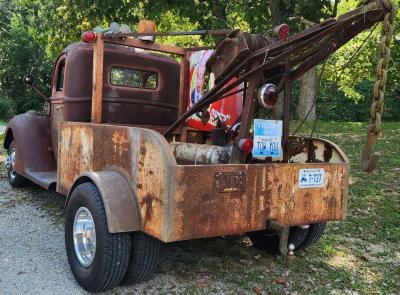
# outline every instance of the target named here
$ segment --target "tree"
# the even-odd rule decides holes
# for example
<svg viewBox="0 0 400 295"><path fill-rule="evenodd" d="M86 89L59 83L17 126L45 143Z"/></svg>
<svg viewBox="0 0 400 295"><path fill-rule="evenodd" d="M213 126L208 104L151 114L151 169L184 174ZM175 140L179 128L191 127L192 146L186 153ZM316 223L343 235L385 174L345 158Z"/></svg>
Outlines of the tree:
<svg viewBox="0 0 400 295"><path fill-rule="evenodd" d="M379 49L380 37L383 24L379 23L373 33L364 46L350 63L344 71L338 84L338 88L343 94L341 97L342 104L348 104L345 100L349 100L358 107L364 104L365 100L370 107L372 102L375 74L376 76L377 58ZM400 37L397 27L395 27L395 32L392 40L388 73L384 103L384 108L383 119L397 120L393 118L393 108L398 108L398 98L400 94L400 77L396 73L400 66ZM324 83L328 82L332 84L351 56L368 36L371 30L360 33L341 48L328 60L325 72L323 78ZM338 13L339 15L356 8L357 0L350 0L342 3L338 6ZM398 8L395 20L395 25L400 24L400 11ZM369 120L369 115L368 111L363 120Z"/></svg>
<svg viewBox="0 0 400 295"><path fill-rule="evenodd" d="M300 16L312 22L318 22L322 19L328 18L335 13L331 2L327 0L319 1L305 0L301 1L285 0L269 0L271 15L271 23L273 27L285 22L291 22L287 19L291 16ZM296 118L301 120L305 118L312 106L317 83L316 80L316 68L314 68L300 78L300 87L299 100L296 111ZM279 119L283 116L283 99L284 95L281 91L276 108L276 113ZM314 106L307 120L315 120L315 106ZM299 27L292 23L291 29L299 30ZM338 0L335 0L334 7L337 7Z"/></svg>
<svg viewBox="0 0 400 295"><path fill-rule="evenodd" d="M40 110L43 104L43 99L30 89L28 89L23 85L22 80L24 74L30 73L36 76L37 83L42 90L48 89L51 81L50 77L52 64L47 57L44 48L37 43L29 34L29 27L33 27L32 22L36 20L34 8L21 7L15 0L5 18L4 29L1 34L3 39L0 45L0 107L4 110L0 113L1 119L6 120L16 113L26 112L31 109ZM3 11L5 3L1 1L0 11ZM7 108L7 112L2 108Z"/></svg>

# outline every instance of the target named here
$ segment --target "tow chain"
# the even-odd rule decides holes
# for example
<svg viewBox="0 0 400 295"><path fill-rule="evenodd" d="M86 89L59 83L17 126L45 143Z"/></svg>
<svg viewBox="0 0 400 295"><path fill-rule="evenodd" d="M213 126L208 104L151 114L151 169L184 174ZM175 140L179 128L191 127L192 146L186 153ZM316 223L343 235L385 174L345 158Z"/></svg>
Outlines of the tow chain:
<svg viewBox="0 0 400 295"><path fill-rule="evenodd" d="M387 72L390 55L390 46L393 35L394 20L396 13L396 8L394 2L386 0L382 0L383 4L388 11L385 16L381 33L380 49L378 55L378 59L377 72L375 78L375 84L373 94L373 101L370 112L371 124L367 130L367 138L361 162L362 168L367 172L372 172L378 164L380 156L380 153L373 153L374 146L381 132L381 117L383 110L383 102L387 77ZM357 7L367 4L371 1L369 0L361 0L357 5Z"/></svg>

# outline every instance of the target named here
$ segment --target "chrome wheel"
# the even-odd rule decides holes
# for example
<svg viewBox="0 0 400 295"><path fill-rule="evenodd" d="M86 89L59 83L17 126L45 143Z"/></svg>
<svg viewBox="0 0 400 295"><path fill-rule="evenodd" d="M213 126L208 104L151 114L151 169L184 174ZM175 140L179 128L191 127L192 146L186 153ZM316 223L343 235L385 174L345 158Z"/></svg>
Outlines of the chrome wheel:
<svg viewBox="0 0 400 295"><path fill-rule="evenodd" d="M5 162L5 166L8 172L11 179L15 179L16 175L14 168L15 158L15 148L13 147L10 152L10 154L6 157Z"/></svg>
<svg viewBox="0 0 400 295"><path fill-rule="evenodd" d="M93 262L95 256L96 250L96 234L94 222L93 218L89 210L84 207L80 207L77 211L75 215L73 226L73 239L75 252L78 259L81 264L85 267L89 267Z"/></svg>

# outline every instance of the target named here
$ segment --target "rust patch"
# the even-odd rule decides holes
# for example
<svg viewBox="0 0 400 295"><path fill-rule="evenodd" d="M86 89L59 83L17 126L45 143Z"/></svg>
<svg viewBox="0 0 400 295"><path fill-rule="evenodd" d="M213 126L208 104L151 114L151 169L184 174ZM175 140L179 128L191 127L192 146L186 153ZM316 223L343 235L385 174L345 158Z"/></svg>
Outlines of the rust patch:
<svg viewBox="0 0 400 295"><path fill-rule="evenodd" d="M330 162L330 161L332 157L333 151L332 147L328 146L330 145L325 145L324 154L323 153L325 163L326 162Z"/></svg>
<svg viewBox="0 0 400 295"><path fill-rule="evenodd" d="M140 150L140 154L144 156L146 155L146 149L143 144L142 146L141 144Z"/></svg>
<svg viewBox="0 0 400 295"><path fill-rule="evenodd" d="M158 203L159 205L163 205L163 202L159 199L153 196L149 195L148 194L145 198L144 197L140 203L140 204L142 215L142 219L145 227L148 224L146 223L151 223L153 219L153 216L155 212L151 209L153 208L155 203Z"/></svg>

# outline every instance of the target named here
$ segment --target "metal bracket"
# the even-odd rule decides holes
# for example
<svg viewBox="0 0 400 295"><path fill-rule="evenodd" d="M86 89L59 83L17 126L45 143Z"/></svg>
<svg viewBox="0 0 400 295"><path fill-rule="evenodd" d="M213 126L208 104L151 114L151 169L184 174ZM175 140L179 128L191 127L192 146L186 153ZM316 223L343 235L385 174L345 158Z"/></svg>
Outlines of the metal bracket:
<svg viewBox="0 0 400 295"><path fill-rule="evenodd" d="M268 220L267 221L267 229L271 229L276 230L280 240L279 247L280 252L284 255L289 263L293 261L296 257L293 252L294 248L294 245L290 244L288 249L288 242L290 226L283 225L277 222L276 223L276 219L270 219Z"/></svg>

